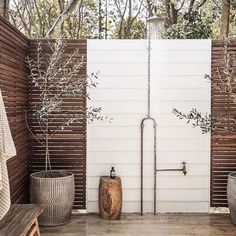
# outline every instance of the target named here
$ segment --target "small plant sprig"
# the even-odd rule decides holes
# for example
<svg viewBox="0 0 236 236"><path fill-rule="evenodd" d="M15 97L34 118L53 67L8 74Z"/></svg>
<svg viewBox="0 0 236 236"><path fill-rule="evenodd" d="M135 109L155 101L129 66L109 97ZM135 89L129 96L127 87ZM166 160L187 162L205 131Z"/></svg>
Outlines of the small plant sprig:
<svg viewBox="0 0 236 236"><path fill-rule="evenodd" d="M229 116L225 117L223 115L215 117L214 117L207 113L203 114L196 109L194 108L188 113L183 113L175 108L171 112L176 115L179 119L182 119L187 120L186 124L191 123L194 128L199 127L201 130L203 135L204 134L213 131L217 129L219 131L226 131L232 133L234 133L236 128L236 117ZM233 124L229 127L224 125L229 123Z"/></svg>
<svg viewBox="0 0 236 236"><path fill-rule="evenodd" d="M172 111L179 119L183 119L187 120L187 124L188 123L192 122L191 123L193 127L200 127L202 131L203 134L210 132L212 128L212 119L210 114L203 114L198 111L194 108L188 113L183 113L174 108Z"/></svg>

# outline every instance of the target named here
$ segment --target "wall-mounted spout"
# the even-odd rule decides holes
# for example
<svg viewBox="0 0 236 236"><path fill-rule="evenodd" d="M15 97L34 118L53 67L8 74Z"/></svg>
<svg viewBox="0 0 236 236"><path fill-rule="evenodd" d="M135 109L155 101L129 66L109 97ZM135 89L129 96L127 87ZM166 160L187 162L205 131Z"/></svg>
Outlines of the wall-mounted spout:
<svg viewBox="0 0 236 236"><path fill-rule="evenodd" d="M185 176L187 173L187 171L186 162L182 162L183 166L182 168L178 169L156 169L156 171L182 171Z"/></svg>
<svg viewBox="0 0 236 236"><path fill-rule="evenodd" d="M187 173L187 171L186 162L182 162L183 166L183 169L182 170L184 175L188 174Z"/></svg>

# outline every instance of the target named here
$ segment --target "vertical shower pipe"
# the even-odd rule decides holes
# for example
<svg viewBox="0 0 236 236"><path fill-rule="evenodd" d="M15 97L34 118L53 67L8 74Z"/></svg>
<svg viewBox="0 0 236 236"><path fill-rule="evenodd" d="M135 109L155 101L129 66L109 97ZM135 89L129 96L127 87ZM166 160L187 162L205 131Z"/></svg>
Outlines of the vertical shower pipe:
<svg viewBox="0 0 236 236"><path fill-rule="evenodd" d="M161 31L163 26L164 22L163 18L155 16L147 20L148 28L148 49L147 47L148 53L148 76L147 74L148 82L147 100L148 102L147 115L141 121L141 125L140 123L141 129L141 192L141 215L143 215L143 163L143 158L144 154L143 145L143 135L144 131L145 121L150 120L153 122L154 142L154 170L153 168L154 176L154 184L153 188L154 196L154 214L156 214L156 176L157 172L156 163L156 141L157 125L156 121L153 117L152 118L150 113L151 101L150 99L151 95L151 39L161 39L163 36Z"/></svg>

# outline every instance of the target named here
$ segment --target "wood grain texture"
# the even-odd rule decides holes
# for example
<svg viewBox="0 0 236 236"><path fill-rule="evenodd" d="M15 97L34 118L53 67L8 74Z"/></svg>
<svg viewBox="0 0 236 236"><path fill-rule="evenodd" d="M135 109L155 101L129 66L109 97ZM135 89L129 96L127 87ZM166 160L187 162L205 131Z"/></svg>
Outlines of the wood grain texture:
<svg viewBox="0 0 236 236"><path fill-rule="evenodd" d="M110 177L104 176L100 178L99 193L99 209L100 215L103 219L112 220L116 220L120 219L121 215L122 203L122 191L121 180L119 177L115 177L115 179L111 179Z"/></svg>
<svg viewBox="0 0 236 236"><path fill-rule="evenodd" d="M232 122L224 122L220 128L224 127L226 130L218 129L214 130L211 134L211 206L216 207L228 207L227 198L227 179L229 173L236 170L236 147L235 143L236 139L235 133L229 132L229 129L232 129L234 125ZM213 116L225 116L223 117L234 116L236 113L236 105L228 95L219 91L216 85L219 81L220 82L216 72L218 67L224 66L224 44L222 40L214 40L212 44L212 82L211 105L211 112ZM231 40L228 46L228 50L235 53L236 49L236 40Z"/></svg>
<svg viewBox="0 0 236 236"><path fill-rule="evenodd" d="M25 63L25 59L29 51L29 40L7 22L4 18L0 17L0 87L2 91L4 103L6 108L8 119L10 125L11 131L17 152L16 156L11 158L8 162L8 170L9 174L12 203L24 203L28 201L28 190L29 168L29 140L28 131L25 124L24 112L28 107L29 103L28 102L28 71Z"/></svg>
<svg viewBox="0 0 236 236"><path fill-rule="evenodd" d="M0 222L0 235L3 236L25 236L30 231L32 226L37 229L37 218L43 211L43 207L39 205L27 204L15 204L17 205L12 205L12 206L7 214Z"/></svg>

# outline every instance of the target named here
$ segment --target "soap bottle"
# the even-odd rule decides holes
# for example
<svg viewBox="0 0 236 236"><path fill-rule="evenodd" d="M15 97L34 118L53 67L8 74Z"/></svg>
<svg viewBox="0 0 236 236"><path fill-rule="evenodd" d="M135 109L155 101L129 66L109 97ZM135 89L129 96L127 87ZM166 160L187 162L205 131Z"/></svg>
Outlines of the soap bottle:
<svg viewBox="0 0 236 236"><path fill-rule="evenodd" d="M111 179L115 179L115 171L114 167L111 167L110 173L110 177Z"/></svg>

